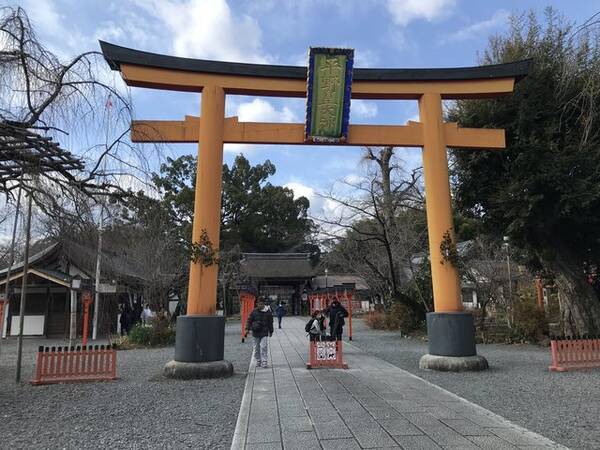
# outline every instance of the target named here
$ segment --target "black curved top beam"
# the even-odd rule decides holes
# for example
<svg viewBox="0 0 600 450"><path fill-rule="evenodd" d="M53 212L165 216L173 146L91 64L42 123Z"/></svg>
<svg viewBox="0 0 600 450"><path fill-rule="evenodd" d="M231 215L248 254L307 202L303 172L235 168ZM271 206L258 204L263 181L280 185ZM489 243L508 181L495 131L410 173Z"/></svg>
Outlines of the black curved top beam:
<svg viewBox="0 0 600 450"><path fill-rule="evenodd" d="M103 41L99 41L103 55L110 66L114 70L120 70L120 65L125 64L186 71L229 75L302 79L306 79L307 67L237 63L186 58L152 53L119 46ZM354 69L352 78L356 81L445 81L508 78L514 78L518 81L527 75L533 60L529 59L511 63L472 67L445 68L391 69L370 68L366 69Z"/></svg>

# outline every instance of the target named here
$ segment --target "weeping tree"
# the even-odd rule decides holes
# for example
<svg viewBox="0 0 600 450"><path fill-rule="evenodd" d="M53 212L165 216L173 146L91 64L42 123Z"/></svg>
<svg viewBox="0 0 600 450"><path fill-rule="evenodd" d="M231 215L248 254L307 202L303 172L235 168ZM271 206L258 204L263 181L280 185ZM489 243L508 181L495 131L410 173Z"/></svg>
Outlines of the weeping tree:
<svg viewBox="0 0 600 450"><path fill-rule="evenodd" d="M85 52L63 61L43 45L33 29L25 10L21 8L1 7L0 12L0 157L0 191L11 197L20 186L33 195L37 206L48 214L69 212L80 200L81 195L97 199L99 195L116 195L125 191L146 173L146 159L127 139L131 117L130 100L119 80L113 78L101 54L96 51ZM74 220L78 214L71 214Z"/></svg>
<svg viewBox="0 0 600 450"><path fill-rule="evenodd" d="M600 125L600 35L597 25L598 14L579 27L564 21L552 9L548 9L542 22L533 13L512 17L507 34L492 37L481 59L481 64L495 64L530 58L535 59L531 73L516 86L514 95L494 100L459 102L449 111L450 119L459 122L462 126L504 128L507 132L507 149L502 152L478 152L462 149L454 153L456 203L464 215L481 220L487 230L497 236L509 235L512 241L526 252L528 265L535 270L550 270L560 292L562 321L566 334L600 333L600 299L584 275L584 267L596 266L600 261Z"/></svg>

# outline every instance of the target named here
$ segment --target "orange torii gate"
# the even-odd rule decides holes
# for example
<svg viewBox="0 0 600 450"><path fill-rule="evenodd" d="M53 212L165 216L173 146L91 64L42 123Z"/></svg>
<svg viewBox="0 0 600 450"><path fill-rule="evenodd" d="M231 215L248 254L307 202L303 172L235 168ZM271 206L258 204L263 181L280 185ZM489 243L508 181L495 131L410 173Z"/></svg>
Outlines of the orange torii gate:
<svg viewBox="0 0 600 450"><path fill-rule="evenodd" d="M458 273L447 254L454 241L446 148L501 149L505 147L504 130L463 128L443 121L442 100L489 98L512 93L516 82L527 75L530 61L479 67L437 69L352 69L351 97L357 99L418 100L420 121L401 125L349 125L345 142L335 145L421 147L423 151L423 168L427 201L426 205L435 312L428 314L429 353L421 361L422 367L446 370L485 368L488 362L476 355L472 315L463 311ZM223 153L223 143L303 145L307 143L304 124L238 122L237 117L224 117L226 95L307 97L307 67L298 67L234 63L183 58L144 52L100 42L103 54L112 69L120 71L128 86L202 93L201 117L187 116L182 121L134 121L132 125L132 141L139 142L199 143L192 242L203 242L218 250ZM188 363L221 363L222 373L231 373L231 365L223 361L224 335L224 319L215 315L218 265L198 261L191 264L188 297L187 315L178 318L175 360L168 364L167 372L175 377L179 366L191 370ZM200 364L194 376L205 376Z"/></svg>

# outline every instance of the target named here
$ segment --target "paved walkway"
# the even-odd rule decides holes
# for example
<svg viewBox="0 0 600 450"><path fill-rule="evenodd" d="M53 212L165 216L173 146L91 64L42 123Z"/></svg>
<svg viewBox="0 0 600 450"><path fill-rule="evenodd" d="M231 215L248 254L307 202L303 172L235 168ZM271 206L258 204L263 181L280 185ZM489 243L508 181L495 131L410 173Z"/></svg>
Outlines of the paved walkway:
<svg viewBox="0 0 600 450"><path fill-rule="evenodd" d="M308 352L308 344L304 329L304 320L300 318L285 318L283 330L277 330L270 342L271 364L269 369L256 368L253 360L250 365L241 407L238 418L232 449L340 449L385 448L424 449L453 448L516 449L565 448L541 436L517 426L497 415L369 354L344 341L344 356L351 369L346 370L305 369Z"/></svg>

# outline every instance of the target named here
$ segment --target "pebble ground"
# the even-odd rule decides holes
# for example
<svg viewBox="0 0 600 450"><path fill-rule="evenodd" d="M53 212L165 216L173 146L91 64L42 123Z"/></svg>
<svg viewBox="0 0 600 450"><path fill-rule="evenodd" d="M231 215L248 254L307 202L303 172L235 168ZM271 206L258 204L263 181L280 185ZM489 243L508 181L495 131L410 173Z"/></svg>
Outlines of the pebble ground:
<svg viewBox="0 0 600 450"><path fill-rule="evenodd" d="M0 449L132 449L163 448L228 449L231 444L243 391L251 350L250 343L240 344L239 322L227 324L225 358L234 363L235 375L229 379L184 381L165 379L161 374L163 365L173 358L174 348L118 351L118 381L113 382L32 386L27 383L16 385L14 379L16 344L14 340L3 340L0 352ZM23 380L31 380L37 345L64 345L64 342L26 338L24 350Z"/></svg>

